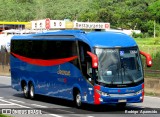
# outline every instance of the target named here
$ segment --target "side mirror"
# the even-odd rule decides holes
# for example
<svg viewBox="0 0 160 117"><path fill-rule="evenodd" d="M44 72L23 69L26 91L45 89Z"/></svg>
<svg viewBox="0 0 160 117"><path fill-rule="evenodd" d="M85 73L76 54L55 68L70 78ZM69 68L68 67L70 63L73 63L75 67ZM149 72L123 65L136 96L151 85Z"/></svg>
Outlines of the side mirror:
<svg viewBox="0 0 160 117"><path fill-rule="evenodd" d="M87 54L91 57L92 61L92 68L98 68L98 57L94 54L88 51L87 50Z"/></svg>
<svg viewBox="0 0 160 117"><path fill-rule="evenodd" d="M151 67L152 65L152 59L150 55L142 51L140 51L140 54L144 56L146 59L146 63L147 67Z"/></svg>

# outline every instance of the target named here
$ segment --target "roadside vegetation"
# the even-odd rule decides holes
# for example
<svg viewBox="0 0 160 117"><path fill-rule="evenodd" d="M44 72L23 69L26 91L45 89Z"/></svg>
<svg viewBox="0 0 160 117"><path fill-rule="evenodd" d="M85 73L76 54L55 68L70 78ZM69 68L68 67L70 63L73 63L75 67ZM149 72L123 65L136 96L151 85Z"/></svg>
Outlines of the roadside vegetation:
<svg viewBox="0 0 160 117"><path fill-rule="evenodd" d="M0 9L0 21L29 21L48 18L58 20L69 19L73 21L74 20L88 22L108 22L111 24L111 28L116 29L124 29L141 30L143 34L136 35L134 35L142 38L154 36L153 35L154 31L152 30L157 30L156 35L156 36L160 36L160 11L159 13L160 5L160 0L0 0ZM155 29L154 27L155 24Z"/></svg>
<svg viewBox="0 0 160 117"><path fill-rule="evenodd" d="M12 116L1 114L0 113L0 117L12 117Z"/></svg>
<svg viewBox="0 0 160 117"><path fill-rule="evenodd" d="M158 38L137 38L135 39L139 47L139 49L150 54L152 57L153 66L151 68L147 68L145 65L145 59L146 58L142 57L145 71L145 77L148 78L146 77L153 78L160 78L160 64L159 66L160 60L160 37L156 37Z"/></svg>

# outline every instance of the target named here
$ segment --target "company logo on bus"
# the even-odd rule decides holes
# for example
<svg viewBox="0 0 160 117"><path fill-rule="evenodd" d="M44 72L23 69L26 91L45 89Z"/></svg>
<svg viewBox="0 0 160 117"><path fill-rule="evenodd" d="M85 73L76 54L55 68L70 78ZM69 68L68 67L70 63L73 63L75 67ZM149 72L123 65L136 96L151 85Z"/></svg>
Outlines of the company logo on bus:
<svg viewBox="0 0 160 117"><path fill-rule="evenodd" d="M118 93L122 91L119 89L117 90L109 90L109 93L117 93L118 91Z"/></svg>
<svg viewBox="0 0 160 117"><path fill-rule="evenodd" d="M61 75L70 76L71 74L69 70L68 71L66 70L61 70L60 65L57 72L57 74Z"/></svg>
<svg viewBox="0 0 160 117"><path fill-rule="evenodd" d="M132 93L136 91L134 90L128 90L127 88L126 92L128 93Z"/></svg>
<svg viewBox="0 0 160 117"><path fill-rule="evenodd" d="M70 71L60 70L59 71L58 69L57 74L69 76L71 75Z"/></svg>

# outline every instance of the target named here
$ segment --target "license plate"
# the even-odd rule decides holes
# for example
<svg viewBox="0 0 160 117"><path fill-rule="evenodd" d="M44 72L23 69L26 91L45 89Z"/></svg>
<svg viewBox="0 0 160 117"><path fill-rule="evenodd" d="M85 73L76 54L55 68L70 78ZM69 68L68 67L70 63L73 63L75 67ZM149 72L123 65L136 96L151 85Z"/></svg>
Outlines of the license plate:
<svg viewBox="0 0 160 117"><path fill-rule="evenodd" d="M127 100L125 99L119 99L118 102L127 102Z"/></svg>

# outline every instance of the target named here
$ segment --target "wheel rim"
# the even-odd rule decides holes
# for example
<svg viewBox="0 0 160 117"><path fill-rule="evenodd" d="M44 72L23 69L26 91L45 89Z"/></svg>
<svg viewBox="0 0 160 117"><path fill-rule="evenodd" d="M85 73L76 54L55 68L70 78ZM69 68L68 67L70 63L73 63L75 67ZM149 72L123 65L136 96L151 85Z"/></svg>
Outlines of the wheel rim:
<svg viewBox="0 0 160 117"><path fill-rule="evenodd" d="M77 94L76 98L76 102L77 106L81 106L81 98L80 94Z"/></svg>
<svg viewBox="0 0 160 117"><path fill-rule="evenodd" d="M24 94L28 93L27 92L27 87L25 85L23 89Z"/></svg>
<svg viewBox="0 0 160 117"><path fill-rule="evenodd" d="M34 90L32 85L30 88L30 96L33 97L34 97Z"/></svg>
<svg viewBox="0 0 160 117"><path fill-rule="evenodd" d="M25 98L28 98L28 90L26 84L23 88L23 93Z"/></svg>

